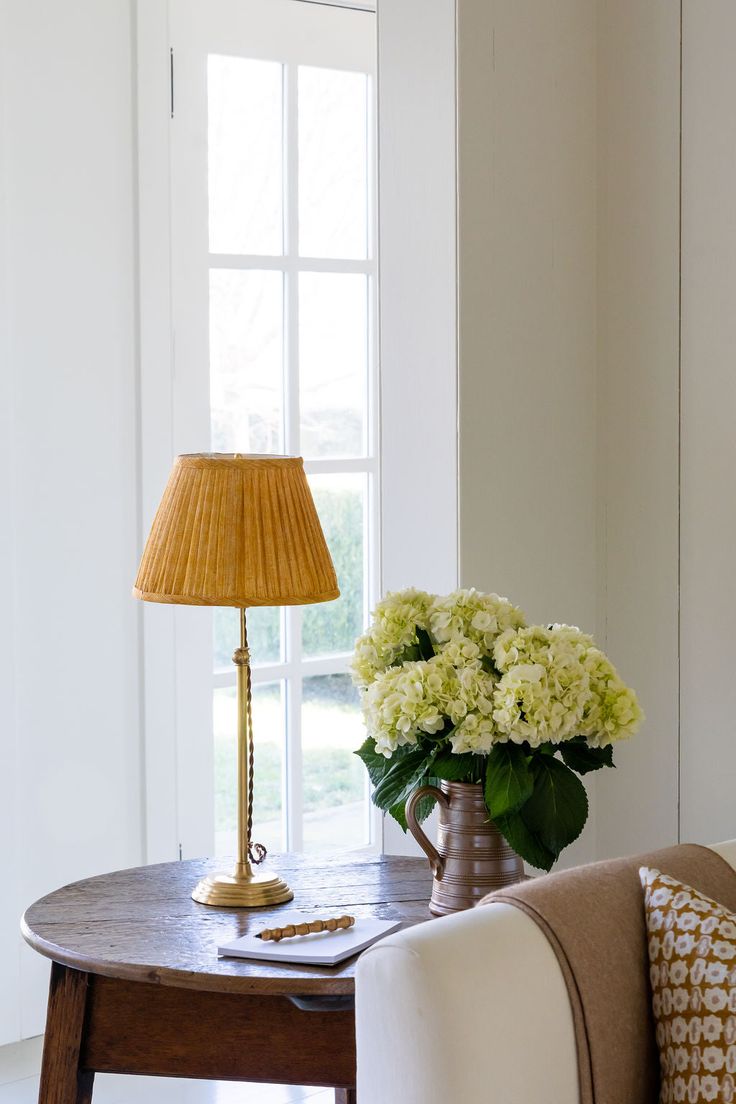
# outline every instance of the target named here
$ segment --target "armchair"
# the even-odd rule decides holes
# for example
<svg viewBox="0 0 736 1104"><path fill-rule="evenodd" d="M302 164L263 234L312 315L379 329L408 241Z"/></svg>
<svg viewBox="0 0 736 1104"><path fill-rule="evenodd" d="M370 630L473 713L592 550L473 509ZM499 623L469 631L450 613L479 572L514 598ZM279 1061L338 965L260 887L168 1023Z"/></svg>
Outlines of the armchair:
<svg viewBox="0 0 736 1104"><path fill-rule="evenodd" d="M360 956L356 981L356 1018L359 1104L580 1104L587 1098L581 1094L575 1024L568 986L557 956L544 931L528 913L508 903L496 902L425 923L384 939ZM604 863L578 868L572 883L595 894L607 878L606 892L611 892L611 878L653 859L648 855L612 864ZM736 840L710 847L736 870ZM635 969L647 970L636 935ZM631 1009L615 1007L616 996L610 1009L612 1023ZM638 927L639 919L630 915L628 932ZM618 947L615 952L626 962L627 947ZM620 1053L615 1060L626 1063L628 1053Z"/></svg>

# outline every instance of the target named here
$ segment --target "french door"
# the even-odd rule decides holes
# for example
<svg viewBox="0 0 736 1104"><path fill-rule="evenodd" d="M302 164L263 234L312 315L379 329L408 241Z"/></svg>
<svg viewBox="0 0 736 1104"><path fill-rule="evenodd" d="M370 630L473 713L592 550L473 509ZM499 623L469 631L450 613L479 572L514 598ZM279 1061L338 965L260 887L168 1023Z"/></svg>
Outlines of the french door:
<svg viewBox="0 0 736 1104"><path fill-rule="evenodd" d="M251 610L248 619L253 665L256 771L254 836L271 848L318 850L372 845L375 835L366 778L353 750L363 741L360 711L347 668L354 639L362 630L377 591L379 491L377 404L375 134L375 14L296 0L170 0L171 70L171 249L174 368L172 424L173 450L302 454L343 593L337 602L315 607ZM235 835L235 677L230 658L238 640L235 610L213 612L177 610L175 629L179 694L177 749L181 820L197 794L196 817L214 825L216 852L233 852Z"/></svg>

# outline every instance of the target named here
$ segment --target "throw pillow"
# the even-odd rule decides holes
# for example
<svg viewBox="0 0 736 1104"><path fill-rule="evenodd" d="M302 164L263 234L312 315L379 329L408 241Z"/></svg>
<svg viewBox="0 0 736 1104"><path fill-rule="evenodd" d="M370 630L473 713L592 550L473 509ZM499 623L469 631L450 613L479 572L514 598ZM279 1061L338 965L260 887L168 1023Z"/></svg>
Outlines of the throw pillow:
<svg viewBox="0 0 736 1104"><path fill-rule="evenodd" d="M660 1104L715 1102L730 1104L736 1101L736 916L714 901L657 870L643 867L639 873L644 888L652 1000L661 1070Z"/></svg>

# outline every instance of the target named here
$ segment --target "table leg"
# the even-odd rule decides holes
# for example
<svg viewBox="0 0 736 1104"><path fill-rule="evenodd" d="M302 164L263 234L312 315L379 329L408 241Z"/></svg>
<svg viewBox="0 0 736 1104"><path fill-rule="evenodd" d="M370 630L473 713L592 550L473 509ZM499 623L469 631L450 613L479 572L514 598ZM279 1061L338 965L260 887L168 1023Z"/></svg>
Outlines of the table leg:
<svg viewBox="0 0 736 1104"><path fill-rule="evenodd" d="M357 1104L357 1094L355 1089L335 1088L335 1104Z"/></svg>
<svg viewBox="0 0 736 1104"><path fill-rule="evenodd" d="M88 975L53 962L52 965L38 1104L90 1104L92 1097L94 1073L80 1068L79 1062L84 1026L88 981Z"/></svg>

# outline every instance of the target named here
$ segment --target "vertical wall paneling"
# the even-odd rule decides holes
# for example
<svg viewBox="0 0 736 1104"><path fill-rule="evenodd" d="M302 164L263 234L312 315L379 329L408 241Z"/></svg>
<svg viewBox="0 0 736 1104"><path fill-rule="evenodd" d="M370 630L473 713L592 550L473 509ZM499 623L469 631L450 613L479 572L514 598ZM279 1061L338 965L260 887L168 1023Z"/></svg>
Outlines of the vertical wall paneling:
<svg viewBox="0 0 736 1104"><path fill-rule="evenodd" d="M683 0L682 299L681 700L681 825L683 838L704 842L736 836L736 683L732 643L736 621L736 585L734 581L734 550L736 546L736 185L736 67L733 62L736 39L736 6L729 0Z"/></svg>
<svg viewBox="0 0 736 1104"><path fill-rule="evenodd" d="M460 467L460 575L462 583L510 595L534 620L571 622L596 631L596 31L595 7L584 0L458 0L458 220ZM593 858L594 817L569 859Z"/></svg>
<svg viewBox="0 0 736 1104"><path fill-rule="evenodd" d="M461 578L464 584L500 591L521 602L533 619L571 621L595 630L595 505L596 483L595 422L595 257L596 245L595 172L595 12L587 0L492 0L458 0L458 115Z"/></svg>
<svg viewBox="0 0 736 1104"><path fill-rule="evenodd" d="M7 87L9 11L4 0L0 5L0 306L0 349L0 542L0 576L4 581L2 632L0 636L0 777L4 782L0 813L0 838L3 842L3 891L0 895L0 976L2 980L2 994L0 998L0 1045L18 1038L20 1030L20 948L18 940L18 917L21 907L18 864L19 850L18 825L18 787L12 783L17 777L16 713L14 647L14 625L16 612L15 583L14 435L13 374L10 370L11 356L10 306L11 286L8 259L8 178Z"/></svg>
<svg viewBox="0 0 736 1104"><path fill-rule="evenodd" d="M174 453L172 420L173 354L171 292L170 161L170 42L167 0L136 0L136 80L137 84L138 214L140 348L140 445L141 449L140 534L144 540L166 484ZM144 602L141 609L145 663L143 698L145 726L146 859L152 863L176 858L182 835L179 831L177 789L175 619L176 609Z"/></svg>
<svg viewBox="0 0 736 1104"><path fill-rule="evenodd" d="M673 843L678 833L678 489L680 5L669 0L600 0L598 11L598 331L599 537L600 604L604 645L621 672L638 690L648 719L639 737L617 751L618 770L608 773L598 787L598 854L602 857Z"/></svg>
<svg viewBox="0 0 736 1104"><path fill-rule="evenodd" d="M455 17L455 0L391 0L378 4L378 78L380 363L382 592L412 585L446 593L457 585L458 498L457 439ZM384 847L389 852L420 852L389 818L385 818Z"/></svg>
<svg viewBox="0 0 736 1104"><path fill-rule="evenodd" d="M402 0L378 5L378 82L381 450L382 486L382 590L412 585L440 591L453 589L457 581L457 459L455 97L455 0Z"/></svg>
<svg viewBox="0 0 736 1104"><path fill-rule="evenodd" d="M4 131L3 265L10 294L0 305L7 357L3 385L12 388L12 472L3 470L3 479L12 478L13 598L12 640L15 702L7 702L3 678L4 755L9 741L14 762L7 784L19 792L16 886L3 884L15 912L61 883L141 861L142 843L138 611L129 594L137 557L135 236L131 21L129 0L82 0L72 5L51 5L41 0L5 0L2 7ZM32 1035L43 1029L48 964L21 944L17 933L14 953L20 955L21 1034ZM0 1007L13 998L0 987Z"/></svg>

